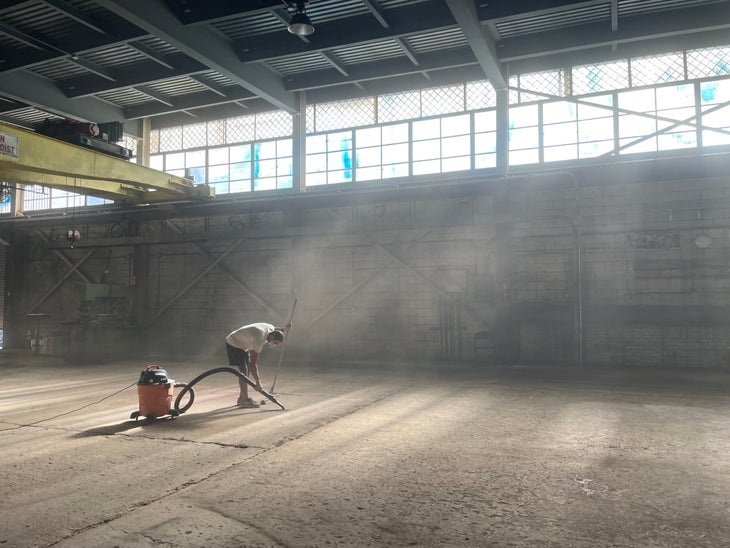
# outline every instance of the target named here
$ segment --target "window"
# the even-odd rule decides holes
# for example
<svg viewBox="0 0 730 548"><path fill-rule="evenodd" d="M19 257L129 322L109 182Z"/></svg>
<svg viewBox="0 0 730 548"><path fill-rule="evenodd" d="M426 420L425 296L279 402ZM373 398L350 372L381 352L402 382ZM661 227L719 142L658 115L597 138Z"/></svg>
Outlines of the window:
<svg viewBox="0 0 730 548"><path fill-rule="evenodd" d="M408 124L394 124L357 130L355 134L356 150L356 180L360 181L384 179L408 176L409 168Z"/></svg>
<svg viewBox="0 0 730 548"><path fill-rule="evenodd" d="M509 113L509 165L515 165L530 164L539 162L539 142L538 105L533 104L524 106L511 107Z"/></svg>
<svg viewBox="0 0 730 548"><path fill-rule="evenodd" d="M348 130L343 132L335 132L307 137L306 145L307 149L306 159L307 165L306 186L315 186L349 182L353 181L353 132Z"/></svg>
<svg viewBox="0 0 730 548"><path fill-rule="evenodd" d="M730 100L730 79L707 82L701 82L700 87L700 100L702 131L702 145L706 147L730 144Z"/></svg>
<svg viewBox="0 0 730 548"><path fill-rule="evenodd" d="M496 152L497 148L496 133L496 111L490 110L491 111L478 112L474 114L474 164L476 169L485 168L492 168L496 167Z"/></svg>
<svg viewBox="0 0 730 548"><path fill-rule="evenodd" d="M413 175L466 170L471 169L471 116L467 114L412 122L412 147Z"/></svg>
<svg viewBox="0 0 730 548"><path fill-rule="evenodd" d="M290 139L253 143L253 190L257 191L292 188L293 184L293 163L292 142Z"/></svg>

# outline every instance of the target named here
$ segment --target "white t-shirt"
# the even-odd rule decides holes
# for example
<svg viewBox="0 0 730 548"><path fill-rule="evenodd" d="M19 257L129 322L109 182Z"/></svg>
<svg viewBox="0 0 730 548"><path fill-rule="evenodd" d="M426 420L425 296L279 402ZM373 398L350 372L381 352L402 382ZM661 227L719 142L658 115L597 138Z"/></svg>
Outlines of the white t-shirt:
<svg viewBox="0 0 730 548"><path fill-rule="evenodd" d="M266 340L269 334L276 330L275 326L267 323L255 323L240 327L229 334L226 338L226 343L234 347L246 350L252 350L260 354L267 342Z"/></svg>

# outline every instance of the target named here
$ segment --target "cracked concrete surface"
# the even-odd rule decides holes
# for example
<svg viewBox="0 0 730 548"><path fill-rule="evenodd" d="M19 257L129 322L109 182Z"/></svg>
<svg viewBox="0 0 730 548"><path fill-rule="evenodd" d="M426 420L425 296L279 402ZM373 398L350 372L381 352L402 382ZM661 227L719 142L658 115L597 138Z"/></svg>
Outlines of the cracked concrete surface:
<svg viewBox="0 0 730 548"><path fill-rule="evenodd" d="M238 387L229 375L214 375L195 387L195 404L181 417L148 423L128 419L138 405L135 387L107 396L133 383L146 363L122 363L75 367L19 356L0 360L4 375L0 388L0 547L133 547L510 546L600 547L605 546L718 547L730 544L730 431L728 421L730 376L726 372L514 367L488 367L465 363L432 368L401 364L371 365L283 366L276 384L286 412L270 404L254 410L234 407ZM173 379L184 381L221 364L161 363Z"/></svg>

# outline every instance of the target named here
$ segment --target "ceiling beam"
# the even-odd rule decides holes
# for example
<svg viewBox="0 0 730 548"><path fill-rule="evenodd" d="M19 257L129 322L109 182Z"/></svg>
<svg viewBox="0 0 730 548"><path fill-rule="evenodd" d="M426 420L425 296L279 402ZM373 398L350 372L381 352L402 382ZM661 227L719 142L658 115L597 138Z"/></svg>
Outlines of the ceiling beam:
<svg viewBox="0 0 730 548"><path fill-rule="evenodd" d="M486 76L496 90L506 90L507 82L502 72L496 51L496 45L493 39L482 26L477 14L474 1L456 0L445 0L448 6L476 57Z"/></svg>
<svg viewBox="0 0 730 548"><path fill-rule="evenodd" d="M273 106L291 113L298 113L299 105L295 95L286 91L279 77L262 65L244 65L239 61L228 42L210 28L201 26L185 27L165 6L161 0L97 0L97 3L121 17L172 45L195 60L224 75L234 82L252 91L270 102Z"/></svg>
<svg viewBox="0 0 730 548"><path fill-rule="evenodd" d="M382 8L376 3L371 0L361 0L365 6L371 13L381 25L384 28L389 28L389 24Z"/></svg>
<svg viewBox="0 0 730 548"><path fill-rule="evenodd" d="M0 77L0 93L10 98L56 115L81 121L98 123L124 120L124 114L122 110L98 99L90 98L82 102L69 99L52 81L29 72L19 72L12 75Z"/></svg>
<svg viewBox="0 0 730 548"><path fill-rule="evenodd" d="M160 53L141 42L137 41L128 42L128 45L149 59L170 70L175 70L175 66L168 60L168 56Z"/></svg>

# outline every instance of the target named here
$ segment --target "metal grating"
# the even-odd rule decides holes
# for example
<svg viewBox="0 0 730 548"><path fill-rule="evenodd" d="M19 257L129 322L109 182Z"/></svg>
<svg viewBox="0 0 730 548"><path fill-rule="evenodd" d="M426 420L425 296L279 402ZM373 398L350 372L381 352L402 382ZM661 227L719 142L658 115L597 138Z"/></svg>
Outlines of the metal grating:
<svg viewBox="0 0 730 548"><path fill-rule="evenodd" d="M495 25L502 39L521 35L532 34L593 22L611 20L610 2L597 5L591 5L575 9L560 11L529 17L522 17L496 21Z"/></svg>
<svg viewBox="0 0 730 548"><path fill-rule="evenodd" d="M181 77L179 78L169 79L149 84L148 85L149 88L164 95L172 97L205 91L207 88L195 80L188 77Z"/></svg>
<svg viewBox="0 0 730 548"><path fill-rule="evenodd" d="M30 125L34 125L42 122L47 119L61 119L63 118L45 111L39 110L33 107L28 107L10 111L3 113L6 115L22 121Z"/></svg>
<svg viewBox="0 0 730 548"><path fill-rule="evenodd" d="M261 12L263 13L248 14L211 23L212 27L230 39L234 40L256 35L280 32L286 29L286 24L274 14L270 12Z"/></svg>
<svg viewBox="0 0 730 548"><path fill-rule="evenodd" d="M398 121L420 117L421 113L420 104L420 94L417 90L412 92L407 92L382 95L378 97L378 123L384 123Z"/></svg>
<svg viewBox="0 0 730 548"><path fill-rule="evenodd" d="M362 15L370 14L370 12L361 0L319 0L316 2L310 2L306 9L307 13L315 24L322 23Z"/></svg>
<svg viewBox="0 0 730 548"><path fill-rule="evenodd" d="M429 0L381 0L377 3L385 10L407 6L413 5L422 4Z"/></svg>
<svg viewBox="0 0 730 548"><path fill-rule="evenodd" d="M719 3L719 0L618 0L618 10L619 16L632 16L647 13L653 13L681 8L687 8L695 6Z"/></svg>
<svg viewBox="0 0 730 548"><path fill-rule="evenodd" d="M207 71L197 74L201 77L211 82L222 87L228 87L237 85L230 78L215 71Z"/></svg>
<svg viewBox="0 0 730 548"><path fill-rule="evenodd" d="M687 51L687 64L688 78L698 78L730 75L730 46L726 47L708 48Z"/></svg>
<svg viewBox="0 0 730 548"><path fill-rule="evenodd" d="M170 44L156 37L145 37L147 38L140 39L139 42L151 49L160 54L167 55L179 52L179 50Z"/></svg>
<svg viewBox="0 0 730 548"><path fill-rule="evenodd" d="M419 34L407 37L406 41L413 49L417 53L421 53L456 48L467 47L468 45L462 31L457 27L436 32Z"/></svg>
<svg viewBox="0 0 730 548"><path fill-rule="evenodd" d="M256 114L256 140L262 140L274 138L291 136L293 132L293 118L291 114L283 111L273 111L265 113Z"/></svg>
<svg viewBox="0 0 730 548"><path fill-rule="evenodd" d="M132 65L138 63L147 61L147 57L137 50L125 44L117 44L112 47L98 50L83 54L83 59L107 68L117 68Z"/></svg>
<svg viewBox="0 0 730 548"><path fill-rule="evenodd" d="M344 47L331 50L341 61L347 65L353 65L393 58L404 57L405 55L402 49L395 40L390 39L384 41L362 44L351 47Z"/></svg>
<svg viewBox="0 0 730 548"><path fill-rule="evenodd" d="M126 88L97 94L98 97L113 104L124 107L139 105L154 102L149 96L138 90L130 88Z"/></svg>
<svg viewBox="0 0 730 548"><path fill-rule="evenodd" d="M314 119L315 127L317 132L328 131L352 127L371 125L375 123L375 97L317 104L314 110Z"/></svg>
<svg viewBox="0 0 730 548"><path fill-rule="evenodd" d="M496 107L496 93L491 83L485 80L485 81L470 82L466 84L466 110L478 110Z"/></svg>
<svg viewBox="0 0 730 548"><path fill-rule="evenodd" d="M429 116L460 112L464 112L465 104L464 85L455 85L421 90L422 116Z"/></svg>
<svg viewBox="0 0 730 548"><path fill-rule="evenodd" d="M244 116L226 119L226 144L232 144L254 141L256 132L256 119L255 115L247 115L249 116Z"/></svg>
<svg viewBox="0 0 730 548"><path fill-rule="evenodd" d="M2 15L3 22L31 35L38 38L44 37L49 40L60 41L76 36L88 29L84 26L70 19L65 15L45 3L35 3L12 11Z"/></svg>
<svg viewBox="0 0 730 548"><path fill-rule="evenodd" d="M57 59L31 68L30 71L53 80L62 80L76 76L90 74L87 69L67 59Z"/></svg>
<svg viewBox="0 0 730 548"><path fill-rule="evenodd" d="M628 60L620 60L618 61L579 66L572 69L572 95L579 95L629 88Z"/></svg>
<svg viewBox="0 0 730 548"><path fill-rule="evenodd" d="M268 60L267 64L280 73L284 75L288 75L311 71L331 68L331 64L322 56L318 52L284 58Z"/></svg>
<svg viewBox="0 0 730 548"><path fill-rule="evenodd" d="M684 68L684 57L682 52L675 52L662 55L656 55L644 57L632 58L630 63L631 81L632 86L640 86L658 84L668 82L680 81L685 79Z"/></svg>

